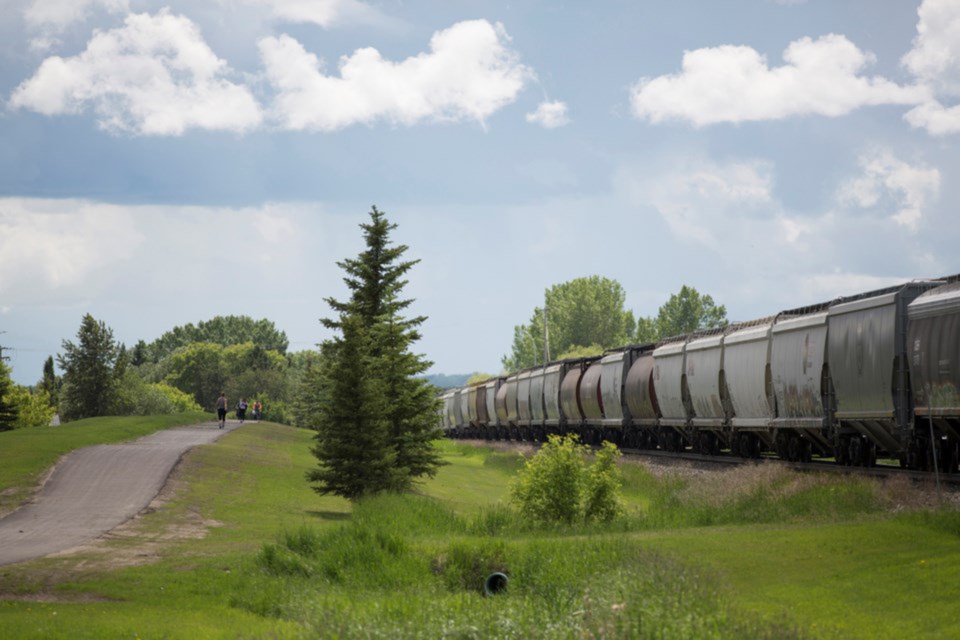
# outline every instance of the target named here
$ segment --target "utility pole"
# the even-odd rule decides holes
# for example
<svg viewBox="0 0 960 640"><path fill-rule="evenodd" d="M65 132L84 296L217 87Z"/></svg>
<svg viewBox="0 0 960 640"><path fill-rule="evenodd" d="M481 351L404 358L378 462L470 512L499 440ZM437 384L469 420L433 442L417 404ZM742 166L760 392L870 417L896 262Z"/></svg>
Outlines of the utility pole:
<svg viewBox="0 0 960 640"><path fill-rule="evenodd" d="M548 319L546 296L545 299L545 303L543 309L543 317L544 339L544 349L543 366L545 367L549 360L548 332L547 317Z"/></svg>

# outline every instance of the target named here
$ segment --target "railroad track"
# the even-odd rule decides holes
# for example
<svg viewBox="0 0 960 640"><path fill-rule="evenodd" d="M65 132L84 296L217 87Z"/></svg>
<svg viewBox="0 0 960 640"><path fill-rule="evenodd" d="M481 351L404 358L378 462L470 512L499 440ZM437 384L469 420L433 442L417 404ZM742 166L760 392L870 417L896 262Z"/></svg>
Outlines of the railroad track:
<svg viewBox="0 0 960 640"><path fill-rule="evenodd" d="M960 474L949 474L929 472L903 469L893 464L880 464L870 467L837 465L834 461L825 459L811 461L806 463L786 461L775 457L745 458L722 453L718 455L707 455L690 452L679 453L648 449L621 448L623 454L633 457L654 459L661 463L691 464L701 468L719 468L757 464L778 464L799 471L866 476L880 479L898 477L908 479L916 483L939 484L952 490L960 489ZM528 441L475 439L462 441L481 446L488 446L493 442L508 444L514 448L538 449L541 443Z"/></svg>

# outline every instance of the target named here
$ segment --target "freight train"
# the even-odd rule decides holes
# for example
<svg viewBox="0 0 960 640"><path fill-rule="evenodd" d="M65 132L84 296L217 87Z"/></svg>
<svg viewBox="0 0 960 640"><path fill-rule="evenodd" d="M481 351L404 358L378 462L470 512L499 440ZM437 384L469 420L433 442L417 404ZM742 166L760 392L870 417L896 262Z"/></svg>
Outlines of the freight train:
<svg viewBox="0 0 960 640"><path fill-rule="evenodd" d="M611 349L601 356L556 361L443 393L440 422L448 437L543 441L551 434L577 434L583 442L598 444L605 439L623 447L716 455L722 452L751 459L771 451L784 460L809 461L813 458L834 458L839 465L874 466L878 458L898 460L903 468L957 472L960 455L960 280L960 276L922 280L786 311L764 318L644 344Z"/></svg>

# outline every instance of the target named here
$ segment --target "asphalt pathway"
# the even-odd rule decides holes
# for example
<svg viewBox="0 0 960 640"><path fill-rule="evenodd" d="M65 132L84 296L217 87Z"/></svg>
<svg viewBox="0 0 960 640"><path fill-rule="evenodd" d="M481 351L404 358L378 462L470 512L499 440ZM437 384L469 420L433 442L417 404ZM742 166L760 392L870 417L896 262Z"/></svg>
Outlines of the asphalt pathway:
<svg viewBox="0 0 960 640"><path fill-rule="evenodd" d="M0 566L40 557L87 543L131 518L147 506L159 493L174 467L185 452L197 445L210 443L241 425L229 421L223 431L213 422L164 430L128 443L92 446L71 452L58 464L38 495L29 503L0 520Z"/></svg>

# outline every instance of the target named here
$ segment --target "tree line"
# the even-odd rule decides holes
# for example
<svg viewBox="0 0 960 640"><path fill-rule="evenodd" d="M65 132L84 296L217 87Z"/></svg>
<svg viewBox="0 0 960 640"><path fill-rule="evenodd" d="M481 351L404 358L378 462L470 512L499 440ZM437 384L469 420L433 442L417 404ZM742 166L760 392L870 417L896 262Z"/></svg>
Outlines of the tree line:
<svg viewBox="0 0 960 640"><path fill-rule="evenodd" d="M547 332L544 336L544 307L535 307L529 323L515 326L511 350L501 359L505 373L544 363L544 338L549 346L547 358L552 360L599 355L606 349L636 343L651 343L669 337L727 325L726 307L716 304L711 296L699 293L695 288L684 285L660 307L656 316L636 318L625 306L626 293L618 281L592 275L552 286L545 293Z"/></svg>
<svg viewBox="0 0 960 640"><path fill-rule="evenodd" d="M302 376L317 358L316 352L287 353L288 337L268 320L257 320L244 316L219 316L207 321L175 327L150 343L140 339L131 350L115 339L111 328L103 321L85 313L74 340L63 340L61 352L46 359L41 379L32 388L11 383L9 368L0 361L0 430L47 425L55 413L64 421L107 415L150 415L194 411L212 411L217 397L224 390L233 402L243 397L260 399L274 421L293 423L298 421L297 409Z"/></svg>

